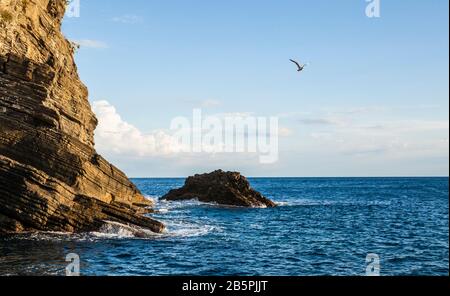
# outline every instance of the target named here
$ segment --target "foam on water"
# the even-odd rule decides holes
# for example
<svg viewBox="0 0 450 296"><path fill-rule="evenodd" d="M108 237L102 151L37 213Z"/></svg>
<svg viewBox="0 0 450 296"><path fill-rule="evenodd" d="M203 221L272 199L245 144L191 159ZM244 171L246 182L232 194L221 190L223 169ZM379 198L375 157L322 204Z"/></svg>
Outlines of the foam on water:
<svg viewBox="0 0 450 296"><path fill-rule="evenodd" d="M111 221L107 221L97 232L91 232L90 234L96 237L103 238L117 238L121 239L126 238L151 238L157 235L157 234L149 230L135 226L126 225L116 222Z"/></svg>
<svg viewBox="0 0 450 296"><path fill-rule="evenodd" d="M203 206L219 206L217 205L219 204L210 202L210 203L206 202L202 202L197 199L184 200L180 201L170 201L158 199L155 205L155 209L164 208L168 209L168 210L181 208L185 208Z"/></svg>
<svg viewBox="0 0 450 296"><path fill-rule="evenodd" d="M159 214L164 214L169 212L169 209L165 208L159 208L159 209L155 211Z"/></svg>
<svg viewBox="0 0 450 296"><path fill-rule="evenodd" d="M15 239L24 240L42 241L46 241L65 240L70 239L73 234L65 232L53 232L47 231L45 232L27 232L16 235L11 238Z"/></svg>
<svg viewBox="0 0 450 296"><path fill-rule="evenodd" d="M215 231L220 231L221 229L219 227L215 226L197 223L188 223L180 221L167 221L165 223L167 228L164 234L170 237L193 237L206 235Z"/></svg>
<svg viewBox="0 0 450 296"><path fill-rule="evenodd" d="M158 198L157 196L149 195L144 195L144 198L150 201L155 204L157 202Z"/></svg>
<svg viewBox="0 0 450 296"><path fill-rule="evenodd" d="M169 237L192 237L205 235L220 228L217 227L198 223L191 223L182 221L178 221L164 221L166 228L163 233L155 233L145 229L134 226L125 225L120 223L108 221L98 232L92 232L89 234L98 238L115 239L128 239L132 238L149 239Z"/></svg>
<svg viewBox="0 0 450 296"><path fill-rule="evenodd" d="M197 199L174 201L160 200L156 201L155 210L159 213L166 213L171 210L192 208L193 207L203 207L226 208L248 208L248 207L232 205L226 205L220 204L213 202L202 202ZM262 205L258 206L254 206L250 208L267 208L267 205Z"/></svg>

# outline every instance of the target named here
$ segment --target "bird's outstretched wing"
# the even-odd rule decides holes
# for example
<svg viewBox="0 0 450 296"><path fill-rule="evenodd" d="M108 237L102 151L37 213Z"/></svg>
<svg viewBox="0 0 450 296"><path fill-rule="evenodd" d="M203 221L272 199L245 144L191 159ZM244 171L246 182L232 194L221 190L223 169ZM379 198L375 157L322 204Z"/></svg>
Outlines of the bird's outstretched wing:
<svg viewBox="0 0 450 296"><path fill-rule="evenodd" d="M290 59L290 61L297 65L297 66L300 70L301 67L300 64L296 61L292 59Z"/></svg>

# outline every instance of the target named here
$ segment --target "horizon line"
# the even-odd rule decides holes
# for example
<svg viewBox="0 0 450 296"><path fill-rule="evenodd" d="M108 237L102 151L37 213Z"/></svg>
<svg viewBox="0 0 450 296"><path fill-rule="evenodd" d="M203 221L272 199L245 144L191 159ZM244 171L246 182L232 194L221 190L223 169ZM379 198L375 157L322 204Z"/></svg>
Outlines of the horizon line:
<svg viewBox="0 0 450 296"><path fill-rule="evenodd" d="M247 178L302 178L306 179L311 178L309 179L318 178L373 178L449 178L449 175L435 176L437 175L429 176L425 176L415 175L413 176L244 176ZM130 179L147 179L151 178L156 179L180 179L190 177L188 176L150 176L148 177L127 177ZM203 173L198 173L201 174Z"/></svg>

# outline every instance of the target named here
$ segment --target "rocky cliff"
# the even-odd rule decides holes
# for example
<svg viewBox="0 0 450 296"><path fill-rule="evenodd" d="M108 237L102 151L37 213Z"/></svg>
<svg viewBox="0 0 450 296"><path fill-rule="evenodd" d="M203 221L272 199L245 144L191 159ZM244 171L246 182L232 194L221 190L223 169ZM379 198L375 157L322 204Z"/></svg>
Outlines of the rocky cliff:
<svg viewBox="0 0 450 296"><path fill-rule="evenodd" d="M94 146L94 132L97 122L88 101L88 91L79 78L73 56L74 46L62 34L60 29L65 10L65 0L0 0L0 232L14 232L38 230L67 231L71 232L97 229L106 220L142 226L156 232L163 231L164 225L141 215L151 204L127 178L123 173L96 153Z"/></svg>

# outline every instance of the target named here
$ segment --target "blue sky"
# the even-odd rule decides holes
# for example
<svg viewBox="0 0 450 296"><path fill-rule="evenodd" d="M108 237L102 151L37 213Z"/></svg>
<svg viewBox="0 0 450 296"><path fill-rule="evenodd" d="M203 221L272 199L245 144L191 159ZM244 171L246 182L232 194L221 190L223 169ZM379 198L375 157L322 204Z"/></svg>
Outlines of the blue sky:
<svg viewBox="0 0 450 296"><path fill-rule="evenodd" d="M104 135L98 134L97 149L131 176L181 176L221 168L240 171L249 176L377 176L448 175L448 96L448 1L440 0L424 1L381 1L381 18L368 18L365 14L366 1L362 0L267 1L243 0L213 1L81 0L80 18L66 18L62 29L68 38L82 44L76 55L80 76L89 89L91 102L104 128L113 119L143 136L168 129L173 118L179 116L192 117L192 108L201 108L205 114L246 113L261 116L277 116L284 131L279 143L280 157L278 163L261 165L253 155L241 154L201 155L160 155L148 153L137 153ZM297 73L290 57L309 63L304 72ZM103 109L95 108L97 101L103 102ZM129 146L146 144L137 143L130 141Z"/></svg>

